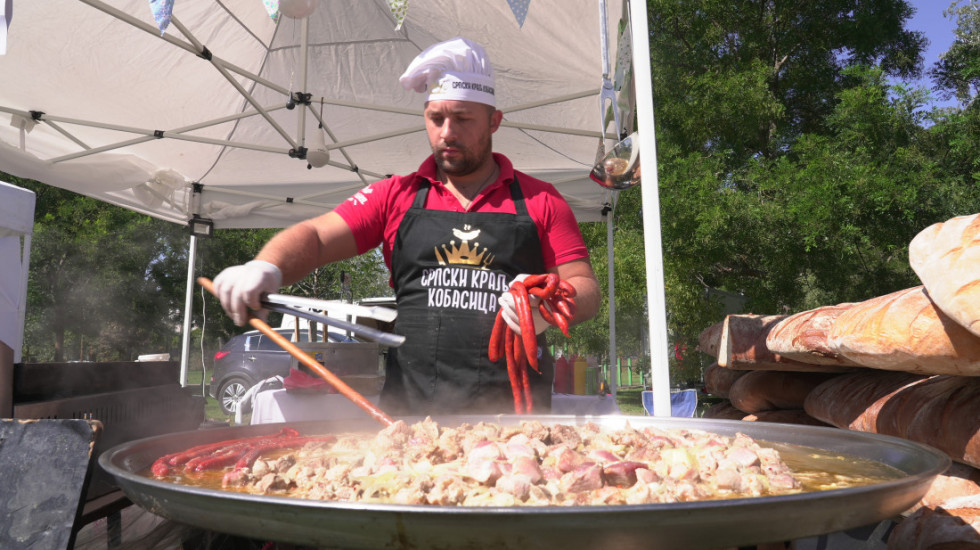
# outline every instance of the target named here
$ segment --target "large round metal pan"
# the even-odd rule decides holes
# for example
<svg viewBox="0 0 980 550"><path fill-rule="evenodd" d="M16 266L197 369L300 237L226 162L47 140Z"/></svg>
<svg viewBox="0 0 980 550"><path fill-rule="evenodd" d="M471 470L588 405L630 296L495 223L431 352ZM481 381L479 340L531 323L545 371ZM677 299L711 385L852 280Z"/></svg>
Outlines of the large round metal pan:
<svg viewBox="0 0 980 550"><path fill-rule="evenodd" d="M465 507L364 504L245 494L198 488L146 478L143 474L157 457L203 443L278 432L283 423L196 431L149 438L120 445L102 454L99 460L131 500L152 513L193 526L246 537L327 548L505 549L610 548L616 549L713 548L792 540L872 524L897 516L918 502L935 478L950 465L948 456L932 448L902 439L830 428L742 421L621 416L506 416L458 416L435 418L442 426L487 421L507 424L533 419L548 424L581 424L589 420L610 429L623 426L702 430L728 436L741 432L759 440L805 446L871 460L893 467L905 474L901 478L866 486L780 496L663 504L563 507ZM303 433L320 434L366 430L378 432L379 424L369 419L337 422L288 423Z"/></svg>

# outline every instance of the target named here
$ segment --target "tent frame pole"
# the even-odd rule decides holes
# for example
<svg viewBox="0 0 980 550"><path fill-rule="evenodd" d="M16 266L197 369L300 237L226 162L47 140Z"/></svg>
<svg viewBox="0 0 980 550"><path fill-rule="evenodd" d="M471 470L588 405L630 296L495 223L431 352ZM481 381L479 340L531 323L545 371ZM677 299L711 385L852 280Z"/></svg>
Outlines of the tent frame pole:
<svg viewBox="0 0 980 550"><path fill-rule="evenodd" d="M615 317L616 311L615 298L614 235L614 220L615 200L619 194L611 192L608 210L606 214L607 240L608 285L609 329L609 353L610 391L615 396L618 390L618 384L619 372L616 341L616 322Z"/></svg>
<svg viewBox="0 0 980 550"><path fill-rule="evenodd" d="M205 47L176 17L172 17L171 22L193 45L198 55L209 61L212 65L265 120L293 149L298 148L297 144L285 129L276 122L267 111L263 108L249 91L230 74L224 62L215 59L207 52Z"/></svg>
<svg viewBox="0 0 980 550"><path fill-rule="evenodd" d="M301 39L299 68L300 74L299 82L301 93L306 94L308 90L308 57L309 35L309 18L304 18L300 21L301 31ZM300 148L305 148L306 108L302 105L297 111L297 133L296 140Z"/></svg>
<svg viewBox="0 0 980 550"><path fill-rule="evenodd" d="M188 248L188 257L187 278L185 296L184 317L182 335L181 357L180 370L180 383L183 388L187 386L189 363L191 323L192 319L196 256L197 246L197 237L191 233ZM202 363L202 370L204 366ZM202 379L202 386L204 382Z"/></svg>
<svg viewBox="0 0 980 550"><path fill-rule="evenodd" d="M652 99L637 102L637 119L640 153L644 169L641 190L643 210L644 244L648 308L648 320L653 406L653 416L664 417L671 415L670 402L670 382L663 263L657 162L651 63L649 52L649 33L646 0L629 1L634 75L637 97Z"/></svg>

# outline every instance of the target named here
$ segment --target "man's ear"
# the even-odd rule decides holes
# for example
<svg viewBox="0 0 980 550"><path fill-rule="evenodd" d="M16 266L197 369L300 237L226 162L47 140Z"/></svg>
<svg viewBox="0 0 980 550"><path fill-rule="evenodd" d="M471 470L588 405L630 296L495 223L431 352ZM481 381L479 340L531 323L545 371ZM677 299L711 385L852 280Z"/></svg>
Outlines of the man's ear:
<svg viewBox="0 0 980 550"><path fill-rule="evenodd" d="M490 124L491 134L497 131L502 121L503 113L499 110L495 109L491 115Z"/></svg>

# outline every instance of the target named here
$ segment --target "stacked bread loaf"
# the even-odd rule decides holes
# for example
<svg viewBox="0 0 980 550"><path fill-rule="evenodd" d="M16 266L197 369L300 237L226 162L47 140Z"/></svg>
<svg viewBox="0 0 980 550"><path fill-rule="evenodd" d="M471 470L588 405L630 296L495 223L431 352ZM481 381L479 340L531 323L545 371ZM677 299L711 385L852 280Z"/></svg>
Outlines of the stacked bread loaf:
<svg viewBox="0 0 980 550"><path fill-rule="evenodd" d="M703 332L699 341L699 350L715 357L717 361L704 371L705 391L724 400L706 410L705 417L820 425L825 423L809 415L804 409L805 398L813 388L843 372L853 369L846 361L821 357L814 360L804 356L802 361L767 343L776 335L786 336L789 332L781 328L791 324L813 344L817 339L818 325L812 324L806 329L800 321L800 316L739 314L731 315ZM810 316L811 321L818 317Z"/></svg>
<svg viewBox="0 0 980 550"><path fill-rule="evenodd" d="M724 400L705 412L709 417L831 425L839 428L892 435L931 445L947 453L957 466L939 478L916 512L903 523L892 548L938 548L947 543L980 542L980 518L975 505L980 505L980 277L980 213L935 224L920 232L909 245L909 260L922 285L859 302L830 305L790 315L731 315L702 333L698 349L718 359L704 373L706 391ZM899 544L898 536L907 540L922 533L930 533L913 546Z"/></svg>

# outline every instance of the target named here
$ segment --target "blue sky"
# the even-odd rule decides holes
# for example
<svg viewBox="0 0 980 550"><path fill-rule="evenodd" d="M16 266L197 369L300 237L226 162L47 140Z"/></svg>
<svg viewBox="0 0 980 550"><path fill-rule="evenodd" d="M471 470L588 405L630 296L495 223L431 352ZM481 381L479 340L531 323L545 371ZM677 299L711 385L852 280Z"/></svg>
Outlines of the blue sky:
<svg viewBox="0 0 980 550"><path fill-rule="evenodd" d="M955 22L945 17L943 13L950 5L950 0L910 0L909 2L917 11L907 23L907 29L924 32L929 41L924 56L924 67L927 71L950 46L954 38L953 31L955 27ZM917 84L931 89L931 83L926 79Z"/></svg>

